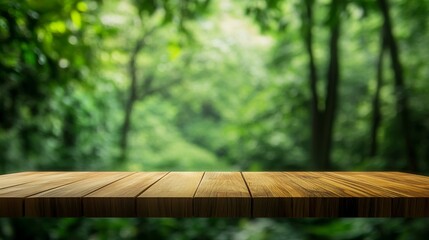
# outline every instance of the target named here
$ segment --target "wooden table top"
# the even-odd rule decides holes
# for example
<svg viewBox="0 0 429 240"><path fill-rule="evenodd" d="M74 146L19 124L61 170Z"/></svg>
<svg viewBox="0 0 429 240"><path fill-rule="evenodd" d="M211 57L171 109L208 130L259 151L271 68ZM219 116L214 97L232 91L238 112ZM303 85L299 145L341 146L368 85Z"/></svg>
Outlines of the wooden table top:
<svg viewBox="0 0 429 240"><path fill-rule="evenodd" d="M22 216L37 217L207 217L429 217L429 177L399 172L23 172L11 174L0 175L0 217L18 217Z"/></svg>

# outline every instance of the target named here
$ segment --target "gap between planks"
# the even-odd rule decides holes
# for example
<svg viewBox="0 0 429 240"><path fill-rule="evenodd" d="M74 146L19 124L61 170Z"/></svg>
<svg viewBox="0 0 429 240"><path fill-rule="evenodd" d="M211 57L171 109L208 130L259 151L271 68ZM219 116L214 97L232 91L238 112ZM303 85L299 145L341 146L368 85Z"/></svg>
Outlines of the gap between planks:
<svg viewBox="0 0 429 240"><path fill-rule="evenodd" d="M93 192L82 196L82 204L83 216L90 217L137 217L137 197L167 176L171 172L137 172L133 175L130 175L109 184L112 187L104 186Z"/></svg>
<svg viewBox="0 0 429 240"><path fill-rule="evenodd" d="M253 207L254 203L254 199L251 191L246 179L245 178L242 171L240 171L241 177L242 177L247 189L250 196L251 201L250 202L250 216L252 217L254 216Z"/></svg>

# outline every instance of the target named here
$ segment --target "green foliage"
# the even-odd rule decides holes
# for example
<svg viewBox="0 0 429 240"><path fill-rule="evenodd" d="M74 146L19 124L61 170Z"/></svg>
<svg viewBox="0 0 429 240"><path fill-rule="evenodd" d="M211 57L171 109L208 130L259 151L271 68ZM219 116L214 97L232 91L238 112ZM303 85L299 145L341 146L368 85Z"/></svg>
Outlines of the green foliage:
<svg viewBox="0 0 429 240"><path fill-rule="evenodd" d="M95 170L170 171L239 170L262 171L312 170L309 162L311 138L311 95L308 79L308 57L304 45L305 15L304 1L257 0L253 1L165 0L100 1L96 0L0 0L0 169L2 173L29 170ZM0 219L0 239L282 239L286 236L290 239L424 239L428 234L426 219L41 219ZM333 170L405 170L407 163L396 100L393 76L388 58L384 64L384 79L381 90L381 124L377 137L379 149L375 156L368 157L373 97L376 90L376 67L382 18L376 1L357 0L353 1L334 1L341 21L339 103L333 138L332 159ZM391 0L390 4L395 33L403 62L405 84L409 94L410 116L414 130L413 142L416 147L421 174L429 173L429 142L429 84L426 80L429 76L429 52L425 51L429 36L427 28L429 1ZM129 65L134 43L153 28L153 32L146 40L136 59L138 81L136 92L141 96L150 86L157 91L136 101L131 119L127 160L120 170L114 163L119 151L118 141L124 116L124 104L130 84ZM307 1L314 4L314 57L320 65L317 76L324 79L329 59L330 0ZM326 95L325 89L319 83L321 101ZM149 75L152 81L143 82Z"/></svg>
<svg viewBox="0 0 429 240"><path fill-rule="evenodd" d="M83 163L78 163L77 159L83 156L89 157L97 154L94 149L76 148L76 144L81 144L80 137L73 132L80 130L90 128L85 118L90 111L88 103L97 99L88 99L84 93L93 94L94 82L85 80L91 77L88 70L95 65L92 44L98 40L90 28L98 26L97 20L93 17L96 12L97 1L68 1L64 4L59 1L7 1L0 5L2 33L2 41L0 49L0 74L2 78L0 85L0 125L3 132L0 136L4 149L2 171L8 171L27 168L44 169L52 168L53 164L60 169L84 168ZM7 147L8 143L13 147ZM60 161L59 156L64 159ZM76 108L75 104L81 108Z"/></svg>

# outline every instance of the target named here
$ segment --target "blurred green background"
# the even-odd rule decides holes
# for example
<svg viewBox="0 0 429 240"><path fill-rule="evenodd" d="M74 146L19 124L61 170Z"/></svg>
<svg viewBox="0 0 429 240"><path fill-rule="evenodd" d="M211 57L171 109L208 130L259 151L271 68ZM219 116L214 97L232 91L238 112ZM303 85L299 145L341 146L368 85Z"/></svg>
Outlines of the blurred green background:
<svg viewBox="0 0 429 240"><path fill-rule="evenodd" d="M429 1L379 0L103 0L0 0L0 173L31 170L144 171L168 170L233 171L353 170L366 171L390 170L429 174L429 49ZM101 219L5 219L0 219L0 239L425 239L429 234L428 219Z"/></svg>

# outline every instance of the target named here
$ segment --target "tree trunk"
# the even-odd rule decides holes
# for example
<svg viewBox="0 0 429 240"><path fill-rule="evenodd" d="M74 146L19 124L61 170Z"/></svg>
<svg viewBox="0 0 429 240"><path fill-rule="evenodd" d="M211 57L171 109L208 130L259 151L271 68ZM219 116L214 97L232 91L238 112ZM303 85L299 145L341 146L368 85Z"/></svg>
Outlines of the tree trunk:
<svg viewBox="0 0 429 240"><path fill-rule="evenodd" d="M323 145L321 163L321 167L324 169L331 169L331 157L333 136L333 132L337 109L338 89L340 73L339 70L339 59L340 15L339 0L332 0L331 5L330 14L331 18L330 25L329 57L330 58L327 73L327 84L324 116L323 137L321 143Z"/></svg>
<svg viewBox="0 0 429 240"><path fill-rule="evenodd" d="M380 38L380 48L379 55L377 60L376 79L376 87L372 103L372 118L371 125L370 142L369 157L374 157L377 155L378 147L378 143L377 138L379 127L381 122L380 99L380 92L382 87L383 81L383 65L384 55L386 47L385 35L385 31L384 26L381 31Z"/></svg>
<svg viewBox="0 0 429 240"><path fill-rule="evenodd" d="M61 136L62 142L60 153L61 159L57 167L61 170L71 170L76 168L77 164L74 155L76 151L77 136L78 132L76 130L76 116L68 106L63 120L62 132Z"/></svg>
<svg viewBox="0 0 429 240"><path fill-rule="evenodd" d="M314 57L313 48L313 33L312 31L314 23L313 12L313 0L305 0L305 13L303 17L304 26L303 24L305 46L308 56L309 83L311 94L311 136L311 161L315 169L320 169L320 163L319 158L321 155L321 150L320 139L321 131L320 131L322 124L321 112L319 108L319 98L317 90L317 83L318 81L317 70Z"/></svg>
<svg viewBox="0 0 429 240"><path fill-rule="evenodd" d="M317 70L312 46L313 44L313 36L312 29L314 24L313 9L314 0L305 0L305 16L303 17L304 29L305 46L309 59L308 65L310 89L311 93L311 143L311 161L316 169L321 170L331 169L331 157L333 130L337 106L339 75L339 52L338 48L340 24L340 2L337 0L332 0L330 14L331 19L330 24L329 59L330 58L326 79L326 95L323 109L320 109L319 96L317 89L317 83L318 81Z"/></svg>
<svg viewBox="0 0 429 240"><path fill-rule="evenodd" d="M118 163L121 164L125 162L127 158L128 140L128 136L131 125L131 119L133 111L134 105L138 98L137 93L138 86L137 73L137 57L144 45L145 37L142 37L136 42L131 55L128 66L128 71L130 79L130 85L128 91L128 98L125 107L125 113L123 122L120 134L120 143L119 141L120 153L118 159Z"/></svg>
<svg viewBox="0 0 429 240"><path fill-rule="evenodd" d="M399 48L397 44L396 39L393 33L393 28L390 15L389 8L388 0L379 0L378 3L383 16L384 22L384 27L386 35L386 39L387 45L390 51L391 65L394 74L397 109L398 113L400 116L400 122L403 134L403 138L404 144L406 150L408 166L409 170L414 171L414 172L418 171L418 165L415 148L413 144L413 139L412 126L409 115L408 96L404 82L402 65L400 59L399 52Z"/></svg>

